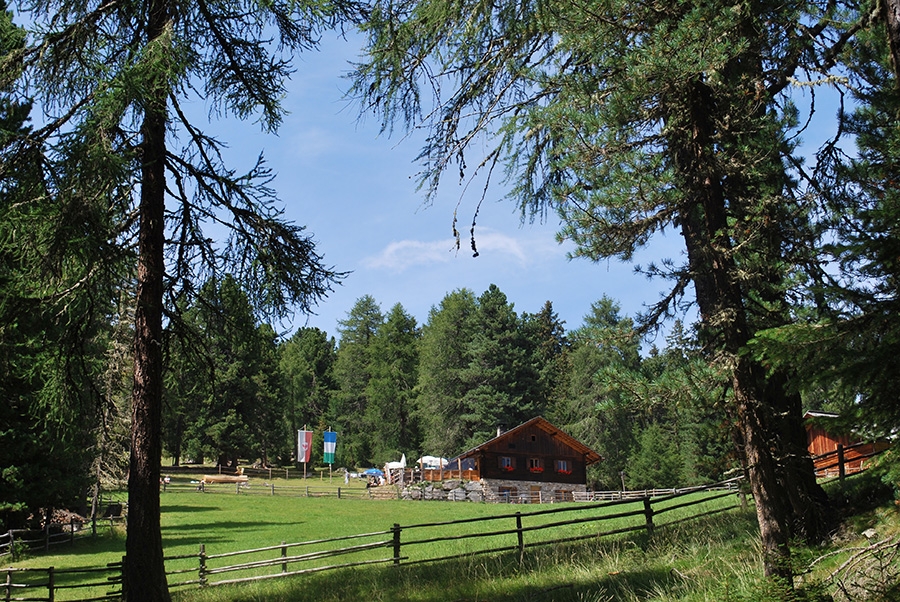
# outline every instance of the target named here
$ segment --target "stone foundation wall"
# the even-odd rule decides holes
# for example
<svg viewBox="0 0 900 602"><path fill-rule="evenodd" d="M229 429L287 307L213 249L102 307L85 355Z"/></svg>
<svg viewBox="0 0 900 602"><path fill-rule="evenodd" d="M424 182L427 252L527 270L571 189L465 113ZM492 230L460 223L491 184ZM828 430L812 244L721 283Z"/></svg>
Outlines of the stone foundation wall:
<svg viewBox="0 0 900 602"><path fill-rule="evenodd" d="M492 501L508 501L514 503L547 503L555 501L571 501L571 492L585 492L587 487L583 484L548 482L535 482L498 479L481 479L485 500ZM533 489L539 487L539 491Z"/></svg>
<svg viewBox="0 0 900 602"><path fill-rule="evenodd" d="M529 503L545 503L570 500L572 492L586 492L586 485L580 484L547 482L541 483L494 479L482 479L478 481L466 481L455 479L436 483L425 482L408 485L402 489L400 495L402 499L413 500L442 500L455 501ZM540 486L540 491L531 491L533 487Z"/></svg>
<svg viewBox="0 0 900 602"><path fill-rule="evenodd" d="M484 497L482 485L479 481L465 481L454 479L441 482L423 482L405 486L401 491L401 498L411 500L439 500L484 502Z"/></svg>

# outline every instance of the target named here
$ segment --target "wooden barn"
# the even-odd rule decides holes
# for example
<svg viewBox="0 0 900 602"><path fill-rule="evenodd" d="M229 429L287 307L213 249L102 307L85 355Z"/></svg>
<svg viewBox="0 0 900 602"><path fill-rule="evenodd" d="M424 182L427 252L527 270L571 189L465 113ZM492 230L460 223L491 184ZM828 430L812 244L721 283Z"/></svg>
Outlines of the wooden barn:
<svg viewBox="0 0 900 602"><path fill-rule="evenodd" d="M839 445L848 448L851 444L851 437L846 434L835 434L834 428L830 428L828 423L836 420L839 416L833 413L814 411L807 411L804 415L805 428L807 433L808 449L812 456L817 456L835 451Z"/></svg>
<svg viewBox="0 0 900 602"><path fill-rule="evenodd" d="M827 412L807 411L804 416L809 452L813 458L817 476L826 477L839 475L842 471L847 474L862 471L866 466L866 460L889 447L889 443L883 442L864 443L851 434L839 433L829 422L836 423L839 415ZM838 452L839 446L841 450L840 456Z"/></svg>
<svg viewBox="0 0 900 602"><path fill-rule="evenodd" d="M586 470L588 466L601 460L600 455L558 428L542 417L536 417L510 430L500 433L494 438L461 454L459 460L473 459L486 497L514 501L560 501L571 500L573 491L584 492L586 488Z"/></svg>

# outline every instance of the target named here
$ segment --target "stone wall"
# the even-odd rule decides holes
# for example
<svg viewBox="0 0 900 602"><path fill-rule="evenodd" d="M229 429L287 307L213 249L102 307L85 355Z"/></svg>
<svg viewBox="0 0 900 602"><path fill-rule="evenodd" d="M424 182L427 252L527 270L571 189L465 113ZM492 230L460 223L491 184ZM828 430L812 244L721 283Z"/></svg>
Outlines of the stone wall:
<svg viewBox="0 0 900 602"><path fill-rule="evenodd" d="M418 500L439 500L484 502L483 488L479 481L465 481L454 479L441 482L421 482L405 486L401 492L401 499Z"/></svg>
<svg viewBox="0 0 900 602"><path fill-rule="evenodd" d="M580 484L547 482L543 483L510 480L484 479L477 481L466 481L455 479L441 482L423 482L407 485L401 491L401 498L411 500L435 500L489 502L535 503L570 500L571 492L586 492L586 485ZM532 487L540 486L540 490L532 491Z"/></svg>
<svg viewBox="0 0 900 602"><path fill-rule="evenodd" d="M538 482L498 479L481 479L485 499L489 501L500 501L542 503L557 501L571 501L571 492L585 492L587 487L583 484L548 482Z"/></svg>

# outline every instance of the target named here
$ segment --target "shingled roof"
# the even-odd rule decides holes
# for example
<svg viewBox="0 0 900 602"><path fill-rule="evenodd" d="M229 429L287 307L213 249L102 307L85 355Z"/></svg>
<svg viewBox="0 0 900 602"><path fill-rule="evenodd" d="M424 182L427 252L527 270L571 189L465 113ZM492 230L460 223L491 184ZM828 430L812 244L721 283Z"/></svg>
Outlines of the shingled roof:
<svg viewBox="0 0 900 602"><path fill-rule="evenodd" d="M505 439L514 438L518 432L529 427L536 427L545 432L552 438L557 439L584 457L586 465L590 465L603 459L599 454L557 427L541 416L538 416L509 430L504 432L484 443L462 453L458 458L462 459L473 456L483 449L501 442Z"/></svg>

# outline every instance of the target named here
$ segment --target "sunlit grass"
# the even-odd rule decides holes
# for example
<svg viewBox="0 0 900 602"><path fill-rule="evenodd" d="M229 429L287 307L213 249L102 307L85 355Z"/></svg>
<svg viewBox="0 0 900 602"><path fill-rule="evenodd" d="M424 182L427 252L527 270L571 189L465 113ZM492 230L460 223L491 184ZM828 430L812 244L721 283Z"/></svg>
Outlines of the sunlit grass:
<svg viewBox="0 0 900 602"><path fill-rule="evenodd" d="M463 556L450 560L410 565L373 565L267 580L250 584L173 589L175 599L183 602L281 600L407 600L415 602L465 600L591 602L766 602L783 599L763 583L758 530L752 509L739 509L737 497L727 496L698 508L682 508L657 516L652 536L643 529L619 535L527 548L521 559L517 551ZM172 566L194 566L201 543L210 555L233 551L345 535L388 531L395 522L403 526L480 517L506 517L485 523L465 523L402 531L404 543L434 535L513 528L517 510L525 527L563 520L561 514L530 515L544 510L568 507L578 508L573 517L590 514L584 504L508 505L467 503L370 500L360 497L314 497L236 493L229 488L203 493L191 488L173 488L161 495L163 537L166 555L193 554L192 559L167 563ZM37 555L18 566L89 566L119 560L124 549L124 533L101 527L97 538L86 537L47 556ZM404 557L448 555L477 550L479 545L505 545L517 541L513 533L488 540L467 540L403 547ZM526 532L526 544L544 539L601 532L632 523L643 525L642 515L607 523L587 522L547 531ZM846 523L852 535L877 523L879 532L897 533L900 521L892 504L873 510L865 517ZM801 576L797 583L808 592L814 592L833 563L820 563L818 570ZM829 550L796 546L795 555L800 569ZM696 512L727 506L729 511L684 522L677 521ZM390 547L365 553L389 558ZM621 513L633 505L610 507L609 512ZM686 500L681 498L653 506L677 505ZM258 557L275 558L279 552L271 550ZM854 541L848 534L837 546ZM221 562L247 562L244 558Z"/></svg>

